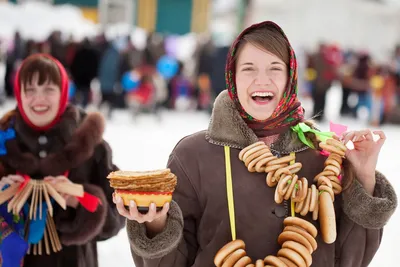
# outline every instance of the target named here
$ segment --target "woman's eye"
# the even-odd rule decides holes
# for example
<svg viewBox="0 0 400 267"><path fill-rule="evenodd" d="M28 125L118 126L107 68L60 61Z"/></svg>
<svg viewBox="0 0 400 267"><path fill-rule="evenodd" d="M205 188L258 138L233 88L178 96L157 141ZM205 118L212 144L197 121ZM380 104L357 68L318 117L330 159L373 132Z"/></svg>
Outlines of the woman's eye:
<svg viewBox="0 0 400 267"><path fill-rule="evenodd" d="M282 71L282 69L280 68L272 68L273 71Z"/></svg>
<svg viewBox="0 0 400 267"><path fill-rule="evenodd" d="M242 69L242 71L251 71L254 69L249 67L247 68Z"/></svg>

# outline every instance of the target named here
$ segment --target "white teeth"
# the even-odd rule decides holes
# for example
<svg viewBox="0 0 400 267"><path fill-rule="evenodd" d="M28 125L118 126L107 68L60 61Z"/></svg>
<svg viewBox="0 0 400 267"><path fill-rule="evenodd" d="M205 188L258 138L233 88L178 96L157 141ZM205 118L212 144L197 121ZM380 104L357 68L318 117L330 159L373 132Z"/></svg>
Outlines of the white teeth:
<svg viewBox="0 0 400 267"><path fill-rule="evenodd" d="M38 107L33 107L33 110L36 111L40 112L45 111L46 111L50 108L49 107L43 106L36 106Z"/></svg>
<svg viewBox="0 0 400 267"><path fill-rule="evenodd" d="M255 92L250 96L254 97L258 96L259 97L268 97L268 96L272 97L275 95L271 92Z"/></svg>

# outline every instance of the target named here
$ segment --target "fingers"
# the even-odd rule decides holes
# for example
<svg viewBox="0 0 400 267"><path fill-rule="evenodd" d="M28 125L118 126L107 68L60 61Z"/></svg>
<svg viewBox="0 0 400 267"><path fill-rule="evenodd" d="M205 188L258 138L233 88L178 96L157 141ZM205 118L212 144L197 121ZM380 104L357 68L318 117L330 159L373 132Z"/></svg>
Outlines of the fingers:
<svg viewBox="0 0 400 267"><path fill-rule="evenodd" d="M159 217L165 216L168 212L170 207L170 202L169 204L168 202L164 204L163 208L160 212L159 215L160 215Z"/></svg>
<svg viewBox="0 0 400 267"><path fill-rule="evenodd" d="M66 177L64 176L58 176L54 177L52 176L48 176L44 178L44 181L46 181L50 183L54 184L62 182L66 183L65 182L73 183Z"/></svg>
<svg viewBox="0 0 400 267"><path fill-rule="evenodd" d="M120 196L116 196L113 192L113 201L116 205L118 213L122 216L126 217L127 219L136 221L139 223L151 222L158 219L163 216L164 216L168 213L170 205L169 203L166 203L161 211L157 212L157 208L155 204L153 203L152 202L149 206L149 211L145 214L141 214L138 210L137 204L132 200L130 203L129 210L126 209Z"/></svg>
<svg viewBox="0 0 400 267"><path fill-rule="evenodd" d="M25 179L21 176L19 175L9 175L8 177L14 182L18 183L18 182L20 183L24 182Z"/></svg>
<svg viewBox="0 0 400 267"><path fill-rule="evenodd" d="M130 202L129 213L130 217L127 218L131 220L135 220L140 223L141 223L145 222L142 217L142 216L139 212L136 205L135 201L131 200Z"/></svg>
<svg viewBox="0 0 400 267"><path fill-rule="evenodd" d="M152 222L153 220L157 219L157 215L156 206L154 203L151 203L149 207L149 210L147 214L143 216L143 219L148 222Z"/></svg>
<svg viewBox="0 0 400 267"><path fill-rule="evenodd" d="M119 214L129 219L130 219L130 215L129 213L124 206L123 202L120 196L117 196L116 199L116 207Z"/></svg>
<svg viewBox="0 0 400 267"><path fill-rule="evenodd" d="M379 140L378 138L377 143L381 146L383 145L386 140L386 136L383 131L375 131L373 132L374 134L379 136Z"/></svg>
<svg viewBox="0 0 400 267"><path fill-rule="evenodd" d="M358 142L365 141L363 140L371 141L375 140L373 138L372 131L368 129L364 130L347 132L343 134L341 139L344 144L346 144L350 141L354 142L352 143Z"/></svg>
<svg viewBox="0 0 400 267"><path fill-rule="evenodd" d="M72 183L67 177L60 175L62 176L59 176L55 177L54 181L58 183L59 182L67 182Z"/></svg>
<svg viewBox="0 0 400 267"><path fill-rule="evenodd" d="M47 176L42 179L47 182L52 183L54 179L55 178L51 176Z"/></svg>

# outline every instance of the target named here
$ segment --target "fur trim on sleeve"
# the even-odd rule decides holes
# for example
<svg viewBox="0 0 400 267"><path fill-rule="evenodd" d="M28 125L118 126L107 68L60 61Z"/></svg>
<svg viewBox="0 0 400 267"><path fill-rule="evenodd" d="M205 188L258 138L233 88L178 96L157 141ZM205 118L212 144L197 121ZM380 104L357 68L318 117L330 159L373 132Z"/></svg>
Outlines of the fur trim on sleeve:
<svg viewBox="0 0 400 267"><path fill-rule="evenodd" d="M350 188L343 193L343 212L352 220L365 228L374 229L379 229L384 227L394 212L397 206L397 197L393 187L387 179L380 172L376 172L376 184L374 194L374 196L369 195L356 179L354 183Z"/></svg>
<svg viewBox="0 0 400 267"><path fill-rule="evenodd" d="M177 248L183 236L183 218L181 210L176 202L172 201L166 226L164 230L153 238L151 239L147 237L146 232L145 224L140 224L135 221L127 220L127 232L131 244L132 252L136 254L136 255L145 259L153 259L162 257L167 255Z"/></svg>

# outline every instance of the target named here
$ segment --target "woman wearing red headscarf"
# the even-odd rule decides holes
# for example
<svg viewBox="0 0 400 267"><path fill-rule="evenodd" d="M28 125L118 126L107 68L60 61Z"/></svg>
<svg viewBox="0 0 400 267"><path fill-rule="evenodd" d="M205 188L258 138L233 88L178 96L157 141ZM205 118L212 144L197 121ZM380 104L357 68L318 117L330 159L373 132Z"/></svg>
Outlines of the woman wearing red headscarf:
<svg viewBox="0 0 400 267"><path fill-rule="evenodd" d="M107 239L117 234L124 224L112 203L112 191L106 178L109 173L117 169L112 160L110 147L103 139L104 121L101 115L97 113L88 114L74 106L68 104L68 78L64 67L55 59L45 54L38 54L28 57L22 64L15 78L15 97L17 101L17 108L9 112L0 120L0 146L1 177L0 186L4 190L17 183L22 187L32 180L36 182L44 180L55 188L72 182L83 186L84 194L81 198L65 194L59 194L65 199L65 210L57 204L60 200L55 198L51 200L53 211L53 219L62 250L53 248L48 244L44 245L44 239L49 232L40 226L40 220L31 219L27 212L34 201L30 197L18 215L10 216L7 209L8 201L1 204L1 252L2 266L52 266L56 267L79 266L98 266L96 242ZM43 198L40 206L44 215L51 210ZM38 246L42 246L40 255ZM55 235L50 238L55 241Z"/></svg>
<svg viewBox="0 0 400 267"><path fill-rule="evenodd" d="M397 199L393 188L383 174L375 170L380 149L386 139L382 131L374 132L381 137L375 143L369 130L346 132L341 137L318 131L310 122L305 120L302 106L297 97L297 65L295 55L284 33L275 23L267 21L252 26L243 31L231 46L226 65L226 89L216 98L212 116L208 129L183 138L175 147L169 159L168 166L178 179L172 202L157 212L153 203L147 214L140 214L133 200L128 211L119 197L114 199L121 215L128 218L127 229L135 266L141 267L276 266L364 267L370 263L380 245L384 226L392 215L397 205ZM354 149L348 149L344 146L350 139L354 144Z"/></svg>

